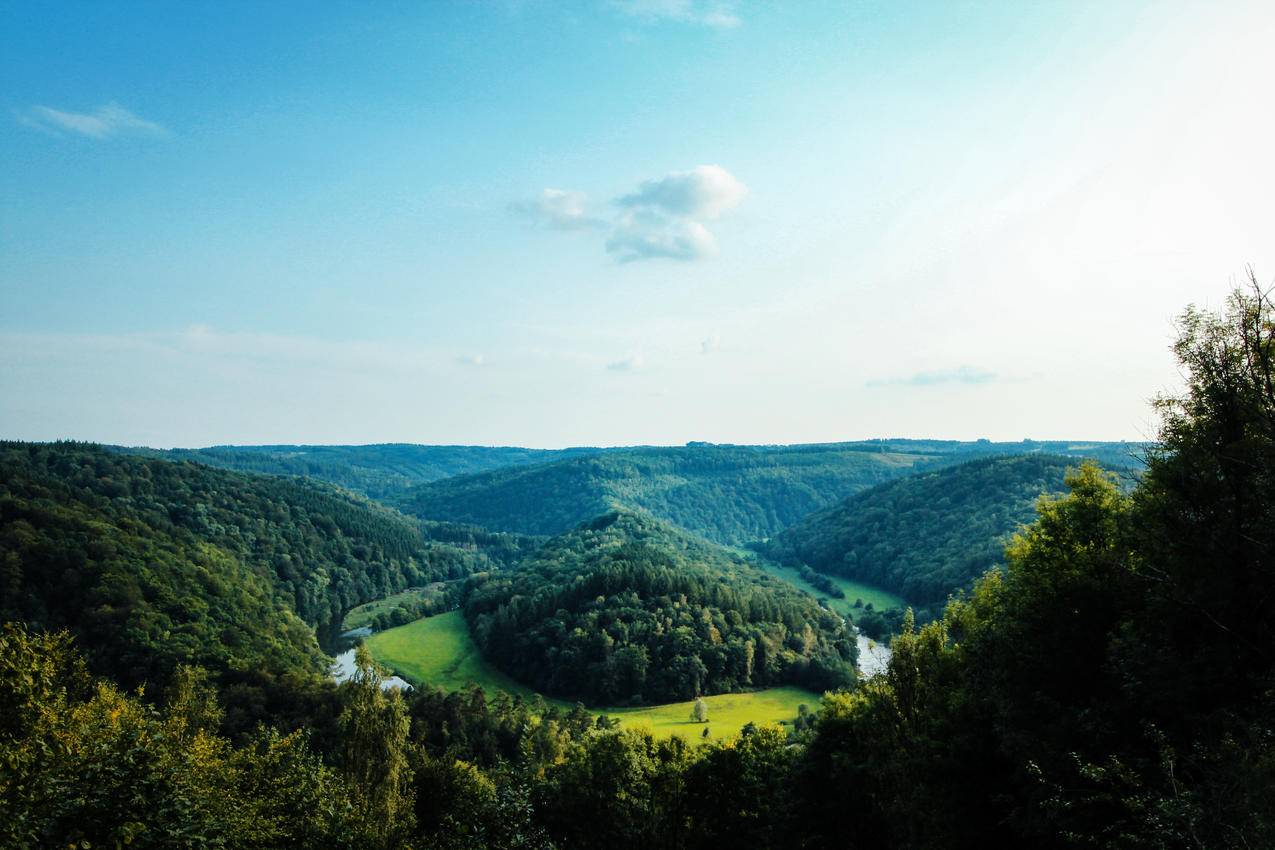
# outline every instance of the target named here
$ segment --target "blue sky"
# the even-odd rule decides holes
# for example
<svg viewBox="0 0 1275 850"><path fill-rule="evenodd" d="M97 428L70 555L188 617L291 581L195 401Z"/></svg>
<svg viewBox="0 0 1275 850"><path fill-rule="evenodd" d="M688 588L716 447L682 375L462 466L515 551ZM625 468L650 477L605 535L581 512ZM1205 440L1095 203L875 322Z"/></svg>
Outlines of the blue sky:
<svg viewBox="0 0 1275 850"><path fill-rule="evenodd" d="M1143 439L1154 431L1146 400L1179 380L1168 351L1175 315L1189 302L1217 305L1250 263L1265 281L1275 276L1270 46L1275 14L1262 3L771 3L604 1L568 3L194 4L0 3L0 437L178 445L225 443L395 441L542 445L812 441L887 436Z"/></svg>

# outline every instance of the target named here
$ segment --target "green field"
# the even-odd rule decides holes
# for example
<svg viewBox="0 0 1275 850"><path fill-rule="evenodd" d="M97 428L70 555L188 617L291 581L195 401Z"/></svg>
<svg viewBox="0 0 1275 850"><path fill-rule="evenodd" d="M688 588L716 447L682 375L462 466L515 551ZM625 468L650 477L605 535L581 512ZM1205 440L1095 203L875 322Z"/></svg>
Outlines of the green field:
<svg viewBox="0 0 1275 850"><path fill-rule="evenodd" d="M846 595L846 599L834 599L803 580L796 569L779 565L762 559L757 559L757 566L787 581L819 598L827 598L831 608L844 616L853 614L855 599L862 599L865 605L872 604L875 609L882 610L897 607L905 607L908 603L901 597L874 586L833 575L828 576Z"/></svg>
<svg viewBox="0 0 1275 850"><path fill-rule="evenodd" d="M378 614L387 613L400 605L409 605L423 599L440 594L443 583L439 582L423 588L412 588L353 608L343 617L342 628L346 630L355 629L371 625Z"/></svg>
<svg viewBox="0 0 1275 850"><path fill-rule="evenodd" d="M448 612L375 634L365 641L376 660L409 681L418 684L429 684L453 691L474 682L486 689L531 698L535 693L494 668L484 660L472 640L462 614L458 612ZM779 687L751 693L715 695L704 698L709 708L709 739L731 738L747 723L776 723L789 721L797 715L798 705L803 703L816 710L820 697L812 692L793 687ZM698 741L705 725L690 721L692 702L636 708L589 707L592 712L617 717L627 728L646 728L660 738L678 734ZM545 702L569 709L573 703L546 698Z"/></svg>

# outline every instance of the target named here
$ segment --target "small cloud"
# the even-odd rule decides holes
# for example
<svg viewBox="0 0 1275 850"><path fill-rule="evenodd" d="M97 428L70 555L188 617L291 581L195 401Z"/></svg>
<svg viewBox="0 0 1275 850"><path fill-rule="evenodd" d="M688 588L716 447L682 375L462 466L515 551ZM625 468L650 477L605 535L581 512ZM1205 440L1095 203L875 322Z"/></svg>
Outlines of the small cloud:
<svg viewBox="0 0 1275 850"><path fill-rule="evenodd" d="M941 371L921 372L905 377L869 380L865 385L869 387L906 386L917 387L925 387L952 384L976 385L989 383L998 380L998 374L968 366L961 366L955 369Z"/></svg>
<svg viewBox="0 0 1275 850"><path fill-rule="evenodd" d="M712 256L717 253L717 243L712 233L701 222L666 215L652 210L635 210L624 215L619 219L606 243L607 252L616 256L622 264L646 259L665 258L680 260L692 260Z"/></svg>
<svg viewBox="0 0 1275 850"><path fill-rule="evenodd" d="M721 346L721 336L716 332L701 342L701 355L707 355L719 350Z"/></svg>
<svg viewBox="0 0 1275 850"><path fill-rule="evenodd" d="M41 105L33 106L16 114L20 123L55 135L71 133L100 140L123 135L137 135L160 136L167 135L168 131L161 124L141 118L129 110L115 103L108 103L89 113L70 112Z"/></svg>
<svg viewBox="0 0 1275 850"><path fill-rule="evenodd" d="M612 5L623 13L649 22L666 21L695 24L717 29L730 29L740 26L740 20L735 11L733 2L703 2L699 0L612 0Z"/></svg>
<svg viewBox="0 0 1275 850"><path fill-rule="evenodd" d="M622 372L629 372L638 370L642 368L644 364L644 360L641 354L636 353L632 353L625 358L608 364L606 368L611 371Z"/></svg>
<svg viewBox="0 0 1275 850"><path fill-rule="evenodd" d="M689 171L671 172L663 177L641 183L635 191L615 200L619 211L610 222L588 215L586 197L583 193L546 187L538 198L510 205L512 210L557 230L576 230L609 227L610 233L605 244L606 251L622 263L659 258L687 261L713 256L717 253L717 240L706 225L738 205L747 193L747 188L727 170L717 165L701 165Z"/></svg>
<svg viewBox="0 0 1275 850"><path fill-rule="evenodd" d="M537 198L511 204L511 210L550 228L562 230L579 230L602 226L606 223L587 214L587 197L582 192L552 188L545 188Z"/></svg>
<svg viewBox="0 0 1275 850"><path fill-rule="evenodd" d="M456 357L456 362L462 365L473 367L481 367L486 363L483 354L477 353L475 354L463 354Z"/></svg>
<svg viewBox="0 0 1275 850"><path fill-rule="evenodd" d="M747 193L747 188L727 170L717 165L701 165L689 171L672 172L660 178L643 182L635 192L620 198L617 202L620 206L632 209L645 209L661 211L669 215L698 220L712 220L738 205Z"/></svg>

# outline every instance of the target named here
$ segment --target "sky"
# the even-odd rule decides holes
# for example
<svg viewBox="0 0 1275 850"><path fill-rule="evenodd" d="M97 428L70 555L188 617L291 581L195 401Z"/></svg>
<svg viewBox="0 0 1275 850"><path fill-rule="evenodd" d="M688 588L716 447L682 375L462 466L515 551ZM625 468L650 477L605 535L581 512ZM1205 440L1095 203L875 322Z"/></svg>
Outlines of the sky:
<svg viewBox="0 0 1275 850"><path fill-rule="evenodd" d="M886 437L1143 440L1156 434L1150 399L1181 384L1170 350L1176 318L1189 303L1218 308L1251 267L1264 284L1275 282L1274 5L1242 2L740 2L688 0L450 3L0 3L0 439L73 439L160 447L222 444L399 442L536 446L812 442Z"/></svg>

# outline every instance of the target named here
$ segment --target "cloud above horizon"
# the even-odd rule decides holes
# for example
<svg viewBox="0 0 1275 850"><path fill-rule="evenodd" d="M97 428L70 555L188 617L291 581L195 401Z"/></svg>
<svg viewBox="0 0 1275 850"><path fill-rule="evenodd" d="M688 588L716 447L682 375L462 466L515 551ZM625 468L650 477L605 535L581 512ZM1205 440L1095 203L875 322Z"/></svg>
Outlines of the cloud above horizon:
<svg viewBox="0 0 1275 850"><path fill-rule="evenodd" d="M579 230L610 227L604 249L621 263L660 258L687 261L711 257L718 253L717 239L707 225L739 205L747 194L747 187L727 170L717 165L702 165L688 171L671 172L659 178L642 182L635 191L617 198L613 203L620 211L610 223L588 214L588 198L581 192L547 187L538 197L511 205L512 210L551 228L561 230Z"/></svg>
<svg viewBox="0 0 1275 850"><path fill-rule="evenodd" d="M927 387L951 384L977 385L990 383L999 379L997 374L965 365L953 369L937 371L919 372L909 376L895 378L875 379L866 382L865 386L871 388L895 386Z"/></svg>
<svg viewBox="0 0 1275 850"><path fill-rule="evenodd" d="M734 29L742 23L735 10L735 3L722 0L706 2L699 0L612 0L611 5L625 14L649 22L668 21L693 24L716 29Z"/></svg>
<svg viewBox="0 0 1275 850"><path fill-rule="evenodd" d="M560 230L578 230L606 226L602 220L591 216L587 213L587 199L584 193L550 187L545 189L535 198L511 204L511 210L547 227Z"/></svg>
<svg viewBox="0 0 1275 850"><path fill-rule="evenodd" d="M142 118L119 104L113 102L102 105L92 112L83 113L66 111L42 105L36 105L17 113L18 121L24 125L55 135L69 133L100 140L125 135L162 136L168 134L168 130L159 123Z"/></svg>

